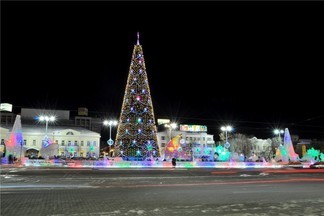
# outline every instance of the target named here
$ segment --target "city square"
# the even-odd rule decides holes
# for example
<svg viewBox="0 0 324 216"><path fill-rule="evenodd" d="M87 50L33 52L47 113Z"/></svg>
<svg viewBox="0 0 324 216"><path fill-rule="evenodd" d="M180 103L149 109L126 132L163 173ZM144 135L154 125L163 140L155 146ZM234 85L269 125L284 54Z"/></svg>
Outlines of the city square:
<svg viewBox="0 0 324 216"><path fill-rule="evenodd" d="M321 57L314 52L323 46L320 42L323 35L319 30L318 13L312 13L306 18L299 17L299 13L275 8L268 12L261 7L255 10L237 3L198 2L186 3L186 11L181 3L125 2L66 3L10 2L1 2L3 15L2 25L3 47L1 87L0 164L1 215L200 215L319 215L323 215L324 147L322 88L318 71L322 68ZM272 11L278 12L274 18Z"/></svg>

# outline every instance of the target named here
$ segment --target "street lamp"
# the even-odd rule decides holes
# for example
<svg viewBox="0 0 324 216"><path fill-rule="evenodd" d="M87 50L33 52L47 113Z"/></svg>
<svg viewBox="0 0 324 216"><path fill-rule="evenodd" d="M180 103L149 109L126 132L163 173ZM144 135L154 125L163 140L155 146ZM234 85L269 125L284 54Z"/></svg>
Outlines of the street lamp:
<svg viewBox="0 0 324 216"><path fill-rule="evenodd" d="M20 164L22 164L22 152L23 142L24 144L23 140L20 140L20 148L21 146L20 151Z"/></svg>
<svg viewBox="0 0 324 216"><path fill-rule="evenodd" d="M280 134L284 134L284 130L280 129L276 129L273 131L275 135L278 135L279 143L281 146L281 138Z"/></svg>
<svg viewBox="0 0 324 216"><path fill-rule="evenodd" d="M221 129L224 133L225 131L225 148L229 148L230 144L228 142L228 137L227 133L232 131L233 129L233 127L228 125L229 126L222 126Z"/></svg>
<svg viewBox="0 0 324 216"><path fill-rule="evenodd" d="M38 120L41 122L45 121L46 125L45 132L45 137L44 141L46 142L45 147L48 145L48 138L47 134L48 126L48 122L54 122L56 120L55 117L56 116L50 116L42 115L40 116L39 116Z"/></svg>
<svg viewBox="0 0 324 216"><path fill-rule="evenodd" d="M165 124L165 127L169 128L170 134L170 141L172 138L172 129L176 129L177 128L177 124L175 123L168 123L170 124Z"/></svg>
<svg viewBox="0 0 324 216"><path fill-rule="evenodd" d="M113 120L106 120L102 123L106 126L109 125L110 131L109 140L107 142L109 146L111 146L115 143L114 142L111 138L111 128L112 126L116 126L118 123L117 121Z"/></svg>

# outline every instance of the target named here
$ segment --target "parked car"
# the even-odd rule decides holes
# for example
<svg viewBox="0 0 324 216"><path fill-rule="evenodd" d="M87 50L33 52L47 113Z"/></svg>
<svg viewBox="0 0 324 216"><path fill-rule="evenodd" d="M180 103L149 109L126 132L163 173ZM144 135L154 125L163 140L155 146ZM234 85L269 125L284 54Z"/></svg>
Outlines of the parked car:
<svg viewBox="0 0 324 216"><path fill-rule="evenodd" d="M314 164L310 165L309 169L310 168L318 168L316 169L324 168L324 162L322 161L320 162L315 162Z"/></svg>

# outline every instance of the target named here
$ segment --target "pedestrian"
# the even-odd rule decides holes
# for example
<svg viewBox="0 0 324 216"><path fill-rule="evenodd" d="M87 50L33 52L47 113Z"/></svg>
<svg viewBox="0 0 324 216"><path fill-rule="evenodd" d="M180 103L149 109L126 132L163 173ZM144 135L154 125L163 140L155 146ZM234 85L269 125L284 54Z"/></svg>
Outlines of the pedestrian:
<svg viewBox="0 0 324 216"><path fill-rule="evenodd" d="M8 159L9 164L13 164L13 155L11 154L9 154Z"/></svg>
<svg viewBox="0 0 324 216"><path fill-rule="evenodd" d="M172 158L172 165L174 169L176 166L176 158Z"/></svg>

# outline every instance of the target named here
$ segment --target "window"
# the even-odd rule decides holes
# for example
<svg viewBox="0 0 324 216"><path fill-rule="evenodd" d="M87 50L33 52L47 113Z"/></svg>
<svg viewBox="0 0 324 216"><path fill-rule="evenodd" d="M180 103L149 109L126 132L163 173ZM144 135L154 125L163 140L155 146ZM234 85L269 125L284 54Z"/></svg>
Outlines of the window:
<svg viewBox="0 0 324 216"><path fill-rule="evenodd" d="M68 141L68 146L71 146L71 141Z"/></svg>
<svg viewBox="0 0 324 216"><path fill-rule="evenodd" d="M23 144L24 145L28 144L27 143L26 139L24 139Z"/></svg>
<svg viewBox="0 0 324 216"><path fill-rule="evenodd" d="M5 139L1 139L1 145L5 145L4 140Z"/></svg>
<svg viewBox="0 0 324 216"><path fill-rule="evenodd" d="M196 147L200 147L200 144L196 143L195 142L193 146Z"/></svg>
<svg viewBox="0 0 324 216"><path fill-rule="evenodd" d="M84 141L81 141L81 146L84 146Z"/></svg>
<svg viewBox="0 0 324 216"><path fill-rule="evenodd" d="M74 145L77 146L78 146L78 141L74 141Z"/></svg>
<svg viewBox="0 0 324 216"><path fill-rule="evenodd" d="M80 157L83 157L83 152L81 152L80 155ZM83 141L81 141L81 145L83 145L83 142L82 144Z"/></svg>
<svg viewBox="0 0 324 216"><path fill-rule="evenodd" d="M165 136L161 136L161 140L165 140Z"/></svg>
<svg viewBox="0 0 324 216"><path fill-rule="evenodd" d="M161 143L161 147L165 147L165 144L167 143Z"/></svg>
<svg viewBox="0 0 324 216"><path fill-rule="evenodd" d="M87 141L87 146L90 146L90 141Z"/></svg>
<svg viewBox="0 0 324 216"><path fill-rule="evenodd" d="M63 140L62 139L61 145L64 146L65 145L65 141Z"/></svg>
<svg viewBox="0 0 324 216"><path fill-rule="evenodd" d="M203 137L203 141L205 141L205 137Z"/></svg>
<svg viewBox="0 0 324 216"><path fill-rule="evenodd" d="M36 140L33 140L33 146L36 146Z"/></svg>
<svg viewBox="0 0 324 216"><path fill-rule="evenodd" d="M96 143L97 145L96 141L93 141L93 146L97 146Z"/></svg>
<svg viewBox="0 0 324 216"><path fill-rule="evenodd" d="M55 143L58 144L58 140L55 140Z"/></svg>

